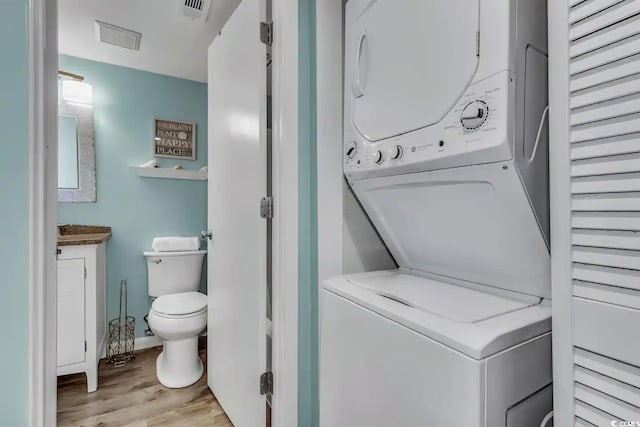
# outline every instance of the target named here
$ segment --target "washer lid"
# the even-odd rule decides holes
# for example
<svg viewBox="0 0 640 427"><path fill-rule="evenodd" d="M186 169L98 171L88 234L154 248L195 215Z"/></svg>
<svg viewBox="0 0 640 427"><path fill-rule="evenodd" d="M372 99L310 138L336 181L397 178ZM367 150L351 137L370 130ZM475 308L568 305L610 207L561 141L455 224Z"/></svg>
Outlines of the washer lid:
<svg viewBox="0 0 640 427"><path fill-rule="evenodd" d="M207 305L207 296L199 292L186 292L184 293L180 293L164 295L157 298L152 304L152 309L160 314L171 315L184 315L196 313L206 309Z"/></svg>
<svg viewBox="0 0 640 427"><path fill-rule="evenodd" d="M347 3L346 18L347 31L345 43L346 96L352 96L352 112L347 112L357 130L370 141L377 141L439 123L454 106L472 81L479 62L477 51L479 24L479 0L404 0L400 2L392 0L351 0Z"/></svg>
<svg viewBox="0 0 640 427"><path fill-rule="evenodd" d="M363 287L383 297L397 302L414 309L434 314L453 321L464 323L474 323L540 303L540 299L528 299L528 301L506 297L452 284L445 283L408 274L392 273L379 273L381 274L364 277L359 276L347 277L349 282Z"/></svg>

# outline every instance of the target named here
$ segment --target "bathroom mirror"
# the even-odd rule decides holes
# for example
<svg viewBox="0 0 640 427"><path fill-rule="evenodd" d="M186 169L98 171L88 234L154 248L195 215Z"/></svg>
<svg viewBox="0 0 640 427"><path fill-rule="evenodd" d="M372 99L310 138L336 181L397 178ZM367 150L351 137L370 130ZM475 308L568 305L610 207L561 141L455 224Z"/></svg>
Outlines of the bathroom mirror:
<svg viewBox="0 0 640 427"><path fill-rule="evenodd" d="M95 136L94 127L93 108L89 106L72 104L62 100L59 105L58 134L58 202L96 202Z"/></svg>

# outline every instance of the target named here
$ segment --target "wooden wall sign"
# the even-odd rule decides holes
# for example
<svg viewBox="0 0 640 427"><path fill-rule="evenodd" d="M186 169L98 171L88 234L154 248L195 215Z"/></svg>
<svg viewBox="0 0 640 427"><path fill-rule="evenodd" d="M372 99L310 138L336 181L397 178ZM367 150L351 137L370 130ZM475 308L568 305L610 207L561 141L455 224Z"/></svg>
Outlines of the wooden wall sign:
<svg viewBox="0 0 640 427"><path fill-rule="evenodd" d="M194 123L183 122L170 120L154 119L154 153L155 157L172 158L188 160L196 160L196 127Z"/></svg>

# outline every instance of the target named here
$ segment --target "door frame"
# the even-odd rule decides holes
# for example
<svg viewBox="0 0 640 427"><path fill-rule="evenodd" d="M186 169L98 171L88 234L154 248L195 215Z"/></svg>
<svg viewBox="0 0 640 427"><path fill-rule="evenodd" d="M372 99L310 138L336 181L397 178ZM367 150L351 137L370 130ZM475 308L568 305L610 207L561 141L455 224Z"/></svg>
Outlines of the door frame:
<svg viewBox="0 0 640 427"><path fill-rule="evenodd" d="M56 426L57 381L56 368L56 299L57 295L56 272L57 220L57 83L58 54L57 35L57 0L28 0L28 43L29 81L28 117L29 127L29 216L28 220L29 272L29 310L28 411L27 418L30 426Z"/></svg>
<svg viewBox="0 0 640 427"><path fill-rule="evenodd" d="M569 134L570 112L569 97L570 89L569 74L569 12L570 6L566 0L548 2L549 100L549 158L551 219L551 270L552 306L553 387L554 419L556 425L571 425L574 419L575 409L573 388L574 384L573 310L572 261L571 171L570 138Z"/></svg>
<svg viewBox="0 0 640 427"><path fill-rule="evenodd" d="M272 48L272 118L273 122L272 159L272 175L274 208L272 236L273 240L272 313L273 330L272 365L274 377L274 390L272 398L272 425L279 427L298 426L298 233L298 125L299 121L298 88L299 65L298 60L298 0L272 1L272 14L274 41Z"/></svg>
<svg viewBox="0 0 640 427"><path fill-rule="evenodd" d="M58 56L57 31L57 0L28 0L29 112L29 233L29 329L28 418L30 426L39 427L55 426L57 405L56 343L56 315L57 177L57 82ZM273 358L274 385L272 426L280 427L298 425L298 115L298 2L294 0L273 1L274 42L272 55L273 61L273 185L274 207L273 234Z"/></svg>
<svg viewBox="0 0 640 427"><path fill-rule="evenodd" d="M323 281L332 277L343 274L343 187L344 183L343 170L343 66L343 16L344 0L323 0L316 2L316 29L317 128L317 181L324 184L318 186L318 293L321 289Z"/></svg>
<svg viewBox="0 0 640 427"><path fill-rule="evenodd" d="M326 279L344 274L344 237L343 233L344 219L343 133L343 74L344 0L318 0L316 4L316 79L317 113L317 182L322 184L317 187L318 255L318 349L322 347L320 314L322 302L321 294L322 284ZM319 391L322 387L321 381L322 375L318 372ZM319 402L318 410L321 414L322 402ZM320 416L319 423L323 422Z"/></svg>

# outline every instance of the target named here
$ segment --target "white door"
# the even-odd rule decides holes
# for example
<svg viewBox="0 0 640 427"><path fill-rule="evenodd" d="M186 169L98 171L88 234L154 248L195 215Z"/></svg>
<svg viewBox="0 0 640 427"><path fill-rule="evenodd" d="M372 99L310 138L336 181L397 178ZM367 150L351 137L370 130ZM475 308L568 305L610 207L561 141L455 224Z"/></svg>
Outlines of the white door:
<svg viewBox="0 0 640 427"><path fill-rule="evenodd" d="M260 216L260 199L266 195L266 46L260 42L259 24L264 15L262 0L243 0L209 49L209 76L208 128L209 138L208 223L213 236L209 241L208 272L208 384L231 420L236 427L265 426L266 399L260 395L259 378L266 368L266 231L267 221Z"/></svg>
<svg viewBox="0 0 640 427"><path fill-rule="evenodd" d="M640 322L640 172L640 106L637 95L640 84L640 45L637 40L640 0L617 2L614 8L604 2L562 1L548 1L549 13L550 186L551 206L554 425L559 426L618 426L638 424L640 417L640 343L638 329Z"/></svg>
<svg viewBox="0 0 640 427"><path fill-rule="evenodd" d="M57 366L63 366L85 361L85 259L61 259L57 261L57 282L58 286L57 305L58 314L57 319Z"/></svg>

